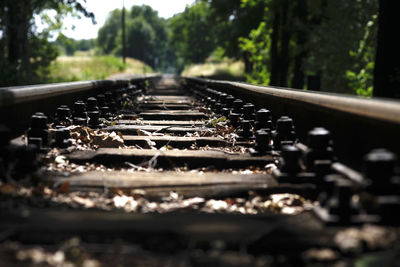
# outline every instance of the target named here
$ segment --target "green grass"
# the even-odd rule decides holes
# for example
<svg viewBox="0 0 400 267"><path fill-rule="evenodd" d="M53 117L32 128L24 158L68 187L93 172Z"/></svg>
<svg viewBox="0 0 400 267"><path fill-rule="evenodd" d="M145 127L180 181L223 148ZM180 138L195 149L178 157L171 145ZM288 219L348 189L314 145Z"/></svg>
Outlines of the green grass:
<svg viewBox="0 0 400 267"><path fill-rule="evenodd" d="M231 59L224 59L220 61L209 61L202 64L197 64L186 67L182 73L183 76L202 76L214 78L222 78L239 80L243 79L244 75L244 63L240 61L235 61Z"/></svg>
<svg viewBox="0 0 400 267"><path fill-rule="evenodd" d="M140 74L153 72L153 70L147 65L140 61L131 58L127 58L126 65L123 64L121 59L114 56L93 56L89 54L77 54L74 56L60 56L50 65L50 72L47 79L49 83L63 82L104 79L112 75L119 74Z"/></svg>

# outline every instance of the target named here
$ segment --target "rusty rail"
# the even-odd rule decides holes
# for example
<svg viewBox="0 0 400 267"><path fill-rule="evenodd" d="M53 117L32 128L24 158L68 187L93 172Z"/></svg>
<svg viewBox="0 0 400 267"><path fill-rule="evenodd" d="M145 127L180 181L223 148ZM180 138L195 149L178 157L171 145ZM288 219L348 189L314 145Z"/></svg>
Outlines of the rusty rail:
<svg viewBox="0 0 400 267"><path fill-rule="evenodd" d="M77 99L82 99L95 94L100 90L106 88L115 89L125 87L131 83L133 84L143 82L147 80L154 80L159 78L159 75L147 75L143 76L133 76L129 79L119 80L103 80L85 81L49 84L22 86L0 88L0 119L1 123L7 125L16 133L26 128L26 124L30 117L34 112L41 111L47 113L52 111L58 107L61 103L71 105Z"/></svg>
<svg viewBox="0 0 400 267"><path fill-rule="evenodd" d="M363 155L373 148L380 147L385 148L400 154L400 142L398 138L400 134L400 101L385 99L370 99L359 97L328 93L308 91L287 88L269 87L258 86L239 82L221 81L186 77L187 83L201 85L218 90L237 95L253 103L258 107L268 107L275 119L285 115L290 116L296 123L296 131L302 140L306 140L308 131L316 126L328 128L332 133L335 149L341 159L355 167L361 168L361 160Z"/></svg>

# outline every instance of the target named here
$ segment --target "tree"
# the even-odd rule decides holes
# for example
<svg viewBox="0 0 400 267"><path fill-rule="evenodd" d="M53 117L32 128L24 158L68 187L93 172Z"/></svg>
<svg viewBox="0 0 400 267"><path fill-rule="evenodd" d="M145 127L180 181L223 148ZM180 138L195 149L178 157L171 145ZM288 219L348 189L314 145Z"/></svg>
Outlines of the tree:
<svg viewBox="0 0 400 267"><path fill-rule="evenodd" d="M291 83L291 88L303 89L305 81L304 62L308 54L308 50L306 46L308 39L308 34L306 30L306 25L308 25L307 12L307 0L297 0L294 13L295 26L294 31L295 40L296 44L294 57L293 76Z"/></svg>
<svg viewBox="0 0 400 267"><path fill-rule="evenodd" d="M66 53L64 54L71 56L72 54L73 56L76 51L87 51L95 48L95 40L93 39L88 39L76 40L68 37L61 33L60 33L57 38L55 42L56 45L60 48L61 52L62 53Z"/></svg>
<svg viewBox="0 0 400 267"><path fill-rule="evenodd" d="M155 67L155 61L157 57L158 52L160 52L156 50L156 33L153 27L146 21L138 17L129 21L127 24L127 39L126 50L127 56L135 58L140 60L144 62L153 67Z"/></svg>
<svg viewBox="0 0 400 267"><path fill-rule="evenodd" d="M166 21L158 16L158 12L145 5L140 6L133 6L126 16L126 55L143 61L154 68L158 68L162 69L167 65L166 61L167 53L168 36L166 26ZM121 10L113 10L110 14L104 25L99 31L97 45L103 54L111 54L122 55L122 37L121 18L122 14Z"/></svg>
<svg viewBox="0 0 400 267"><path fill-rule="evenodd" d="M264 14L257 27L253 28L248 35L240 38L240 46L244 53L248 53L252 71L247 77L247 81L278 86L288 86L303 89L306 81L305 77L308 76L308 89L322 89L339 92L348 92L366 95L371 93L373 61L376 26L375 19L377 12L377 0L319 0L315 1L305 0L294 1L278 0L242 0L241 9L247 9L260 2L265 4Z"/></svg>
<svg viewBox="0 0 400 267"><path fill-rule="evenodd" d="M213 28L213 37L216 41L216 45L223 48L225 56L243 60L245 64L245 72L249 74L253 69L253 65L250 61L251 54L247 51L244 51L240 48L242 37L248 37L251 31L258 28L265 15L265 8L268 1L260 0L209 0L202 0L209 3L211 13L209 17Z"/></svg>
<svg viewBox="0 0 400 267"><path fill-rule="evenodd" d="M186 8L184 12L174 16L169 20L171 47L176 51L178 68L182 69L184 65L203 62L211 53L216 47L216 42L214 36L215 31L214 30L216 26L211 23L209 4L205 2L198 2L192 6Z"/></svg>
<svg viewBox="0 0 400 267"><path fill-rule="evenodd" d="M60 28L60 18L67 13L74 12L78 12L82 13L86 16L94 18L93 14L88 12L77 0L20 0L16 1L8 0L2 0L0 3L0 12L1 16L0 25L0 47L1 58L0 66L2 70L0 77L1 86L25 84L40 81L40 77L50 63L57 55L56 48L48 41L51 31L56 24ZM38 14L47 9L53 9L58 11L54 24L49 29L39 33L35 31L33 15Z"/></svg>
<svg viewBox="0 0 400 267"><path fill-rule="evenodd" d="M102 53L105 54L109 54L113 53L116 49L117 46L116 41L119 31L120 33L121 27L121 17L122 13L120 9L116 9L111 12L110 12L106 21L104 25L99 29L97 41L97 45Z"/></svg>
<svg viewBox="0 0 400 267"><path fill-rule="evenodd" d="M400 42L398 37L397 39L397 29L399 21L399 18L397 13L400 7L400 2L391 0L379 0L379 19L377 48L374 75L374 89L373 94L377 97L391 97L400 98Z"/></svg>

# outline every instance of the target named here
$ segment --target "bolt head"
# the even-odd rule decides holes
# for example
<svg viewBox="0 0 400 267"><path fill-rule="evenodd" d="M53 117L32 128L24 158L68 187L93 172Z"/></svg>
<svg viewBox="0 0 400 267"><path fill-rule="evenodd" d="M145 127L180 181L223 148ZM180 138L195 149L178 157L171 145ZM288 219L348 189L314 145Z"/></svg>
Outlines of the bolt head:
<svg viewBox="0 0 400 267"><path fill-rule="evenodd" d="M324 128L320 127L317 127L308 132L308 144L310 148L317 149L325 149L330 146L331 142L331 135L329 131Z"/></svg>
<svg viewBox="0 0 400 267"><path fill-rule="evenodd" d="M288 133L293 130L293 120L289 117L285 116L281 116L277 121L277 132L280 133Z"/></svg>
<svg viewBox="0 0 400 267"><path fill-rule="evenodd" d="M271 112L268 110L264 108L261 109L256 112L256 117L257 121L258 121L262 122L271 120Z"/></svg>
<svg viewBox="0 0 400 267"><path fill-rule="evenodd" d="M63 105L63 106L58 107L57 110L57 117L60 118L67 118L71 117L71 111L68 106Z"/></svg>
<svg viewBox="0 0 400 267"><path fill-rule="evenodd" d="M37 129L47 129L47 124L48 120L47 116L43 115L40 115L36 114L31 117L31 127Z"/></svg>
<svg viewBox="0 0 400 267"><path fill-rule="evenodd" d="M87 106L91 108L96 107L97 107L97 99L93 97L91 97L87 99Z"/></svg>
<svg viewBox="0 0 400 267"><path fill-rule="evenodd" d="M395 169L397 160L397 156L393 153L385 149L374 149L364 157L365 167L365 177L375 180L382 178L387 179L391 178L395 173Z"/></svg>

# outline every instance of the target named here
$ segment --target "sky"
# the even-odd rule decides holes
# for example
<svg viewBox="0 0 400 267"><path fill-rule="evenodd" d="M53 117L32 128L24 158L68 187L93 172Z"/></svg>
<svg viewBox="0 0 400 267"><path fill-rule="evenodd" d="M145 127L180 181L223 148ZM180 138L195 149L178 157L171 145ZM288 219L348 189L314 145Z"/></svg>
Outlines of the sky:
<svg viewBox="0 0 400 267"><path fill-rule="evenodd" d="M62 32L68 37L76 39L85 39L96 38L98 30L104 23L109 12L115 9L122 7L123 0L87 0L85 6L87 10L94 13L97 24L93 25L90 19L83 17L81 19L68 17L63 21L66 28ZM195 2L195 0L125 0L125 8L129 10L132 5L141 5L145 4L150 6L157 11L160 17L167 18L171 17L177 13L183 12L186 6ZM75 26L73 29L72 25Z"/></svg>

